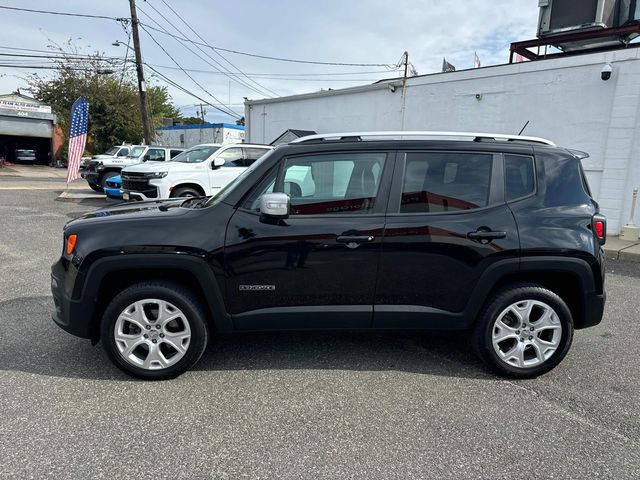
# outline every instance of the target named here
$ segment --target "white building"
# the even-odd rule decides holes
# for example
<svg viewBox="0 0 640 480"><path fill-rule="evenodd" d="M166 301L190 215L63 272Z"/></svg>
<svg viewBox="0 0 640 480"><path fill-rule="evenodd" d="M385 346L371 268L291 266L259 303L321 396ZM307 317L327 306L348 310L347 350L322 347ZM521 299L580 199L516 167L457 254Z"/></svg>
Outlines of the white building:
<svg viewBox="0 0 640 480"><path fill-rule="evenodd" d="M156 139L154 143L162 145L189 148L199 144L208 143L240 143L244 141L244 126L225 123L204 123L206 124L184 125L176 125L161 127L156 130Z"/></svg>
<svg viewBox="0 0 640 480"><path fill-rule="evenodd" d="M245 103L246 137L250 143L269 143L288 128L314 130L320 133L348 131L401 130L480 131L517 134L528 120L525 135L549 138L559 145L589 152L591 157L583 162L594 195L608 219L609 233L616 233L629 219L633 189L640 186L640 50L632 45L629 49L564 57L408 78L405 99L401 80L396 79L363 86L272 99L250 100ZM610 80L601 79L602 69L608 62L613 69Z"/></svg>

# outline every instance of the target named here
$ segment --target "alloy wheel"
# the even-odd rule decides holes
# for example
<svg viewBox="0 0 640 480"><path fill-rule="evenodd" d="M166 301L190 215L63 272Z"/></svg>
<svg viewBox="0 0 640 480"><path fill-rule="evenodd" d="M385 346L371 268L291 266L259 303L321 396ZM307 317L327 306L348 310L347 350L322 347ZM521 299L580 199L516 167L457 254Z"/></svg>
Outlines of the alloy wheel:
<svg viewBox="0 0 640 480"><path fill-rule="evenodd" d="M187 352L191 339L191 330L188 319L182 311L169 302L158 299L143 299L135 302L126 307L117 318L113 332L116 346L121 356L129 363L137 367L149 370L158 370L167 368L181 360Z"/></svg>
<svg viewBox="0 0 640 480"><path fill-rule="evenodd" d="M562 326L557 313L550 305L538 300L523 300L510 305L501 312L494 323L492 331L492 344L495 352L500 360L509 365L524 369L535 367L540 365L549 359L559 347L562 336Z"/></svg>

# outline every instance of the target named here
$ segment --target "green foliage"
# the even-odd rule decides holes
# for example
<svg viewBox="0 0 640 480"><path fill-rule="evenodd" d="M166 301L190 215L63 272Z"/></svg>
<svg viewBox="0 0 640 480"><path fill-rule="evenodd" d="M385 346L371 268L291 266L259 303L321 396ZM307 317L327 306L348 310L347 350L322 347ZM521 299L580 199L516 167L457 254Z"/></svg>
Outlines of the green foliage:
<svg viewBox="0 0 640 480"><path fill-rule="evenodd" d="M66 135L68 135L68 126L71 106L78 97L83 96L89 101L89 130L87 144L87 149L99 154L114 145L125 143L142 143L143 131L137 85L131 66L123 71L122 65L116 66L105 64L103 56L97 53L88 56L78 61L79 51L69 42L64 47L52 46L56 54L64 58L58 62L58 68L52 76L46 77L32 75L29 80L29 88L34 97L45 104L50 105ZM166 87L156 86L147 86L147 95L150 113L154 127L160 126L163 118L181 119L181 115L172 102ZM112 70L113 74L100 74L101 70Z"/></svg>
<svg viewBox="0 0 640 480"><path fill-rule="evenodd" d="M185 117L181 119L180 118L179 123L185 125L195 125L202 124L203 122L201 118L197 117Z"/></svg>

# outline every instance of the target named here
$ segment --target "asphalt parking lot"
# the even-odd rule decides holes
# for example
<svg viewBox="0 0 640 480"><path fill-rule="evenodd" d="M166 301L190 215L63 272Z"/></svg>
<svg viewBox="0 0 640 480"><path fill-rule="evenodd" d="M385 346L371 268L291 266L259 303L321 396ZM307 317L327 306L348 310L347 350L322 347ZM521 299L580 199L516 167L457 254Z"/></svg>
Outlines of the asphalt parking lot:
<svg viewBox="0 0 640 480"><path fill-rule="evenodd" d="M0 478L179 478L187 479L362 478L366 479L451 478L506 479L640 478L640 362L638 358L640 331L640 264L609 262L607 284L609 299L601 326L577 332L571 351L562 364L544 377L527 381L508 381L489 374L471 353L466 340L455 334L310 334L247 335L214 339L199 366L174 381L154 383L131 380L112 366L100 348L64 332L50 321L49 268L61 251L61 227L68 219L105 202L57 202L55 190L4 190L0 187Z"/></svg>

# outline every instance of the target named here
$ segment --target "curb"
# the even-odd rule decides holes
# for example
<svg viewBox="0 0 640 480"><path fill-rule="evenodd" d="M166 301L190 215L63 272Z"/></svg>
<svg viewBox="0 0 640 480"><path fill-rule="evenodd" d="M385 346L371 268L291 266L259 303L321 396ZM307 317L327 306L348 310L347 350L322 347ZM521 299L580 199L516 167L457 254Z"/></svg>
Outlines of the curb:
<svg viewBox="0 0 640 480"><path fill-rule="evenodd" d="M88 193L67 191L63 191L57 198L56 200L61 201L72 201L92 199L104 199L106 198L105 194L95 193Z"/></svg>

